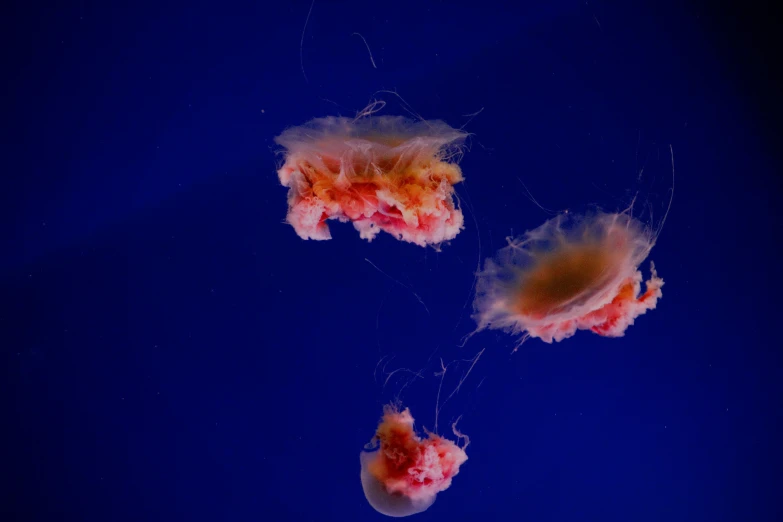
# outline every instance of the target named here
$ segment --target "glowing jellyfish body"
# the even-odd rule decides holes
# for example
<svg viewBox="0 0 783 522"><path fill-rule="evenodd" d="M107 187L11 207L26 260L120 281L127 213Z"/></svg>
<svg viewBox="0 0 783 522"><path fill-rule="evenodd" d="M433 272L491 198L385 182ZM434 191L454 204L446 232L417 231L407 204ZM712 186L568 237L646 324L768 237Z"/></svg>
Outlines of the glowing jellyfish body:
<svg viewBox="0 0 783 522"><path fill-rule="evenodd" d="M642 274L637 268L647 257L655 242L655 234L627 213L609 214L600 212L585 216L559 215L516 239L509 239L509 245L499 251L495 259L488 260L478 278L474 317L480 329L496 328L524 335L523 341L529 337L536 337L549 343L570 337L579 329L590 330L602 336L620 337L638 316L655 307L663 284L651 262L651 275L642 293Z"/></svg>
<svg viewBox="0 0 783 522"><path fill-rule="evenodd" d="M354 119L339 117L317 118L299 127L290 128L274 140L285 149L285 161L278 173L281 184L289 188L287 221L302 239L328 240L331 236L326 220L351 221L362 238L370 241L381 231L386 231L399 239L422 246L435 245L454 238L463 227L464 218L460 209L455 206L453 185L463 180L460 168L450 160L458 156L466 134L440 121L412 121L402 117L382 116L367 116Z"/></svg>
<svg viewBox="0 0 783 522"><path fill-rule="evenodd" d="M451 441L431 433L425 440L416 435L413 427L414 421L408 409L402 411L387 405L372 442L374 451L361 452L361 480L364 493L369 503L377 511L390 517L404 517L425 511L434 503L438 493L447 489L451 484L452 477L458 473L460 466L468 459L465 450L467 443L461 448ZM455 429L455 434L468 440Z"/></svg>

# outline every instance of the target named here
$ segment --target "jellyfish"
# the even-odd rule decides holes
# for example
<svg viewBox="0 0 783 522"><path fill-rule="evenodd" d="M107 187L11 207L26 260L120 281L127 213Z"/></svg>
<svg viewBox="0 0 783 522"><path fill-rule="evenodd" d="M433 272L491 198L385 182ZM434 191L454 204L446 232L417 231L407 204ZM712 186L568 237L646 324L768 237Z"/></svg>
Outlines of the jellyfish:
<svg viewBox="0 0 783 522"><path fill-rule="evenodd" d="M289 128L274 140L284 148L284 162L278 173L281 184L289 189L287 221L302 239L327 240L331 238L327 220L351 221L362 238L371 241L382 230L398 239L421 246L437 245L455 238L464 226L464 216L454 200L454 185L464 179L456 161L461 155L466 133L451 127L442 121L414 121L398 116L373 116L371 111L366 111L356 118L334 117L317 118L301 126Z"/></svg>
<svg viewBox="0 0 783 522"><path fill-rule="evenodd" d="M549 343L573 336L577 330L589 330L601 336L621 337L638 316L656 307L664 283L650 262L650 275L642 292L643 278L639 266L647 257L654 245L657 233L630 215L628 210L621 213L605 213L599 211L584 215L560 214L518 238L508 238L508 245L500 250L494 259L487 260L483 270L478 274L473 317L478 325L478 331L486 328L503 330L522 335L520 344L532 336Z"/></svg>
<svg viewBox="0 0 783 522"><path fill-rule="evenodd" d="M425 439L420 438L414 430L414 420L408 408L401 411L397 406L389 405L384 408L384 413L373 439L360 455L361 468L360 477L365 497L373 508L380 513L392 517L404 517L425 511L435 502L437 494L449 488L453 477L459 472L459 468L468 458L465 452L469 439L457 430L455 422L452 426L455 435L464 441L462 448L454 442L432 433Z"/></svg>

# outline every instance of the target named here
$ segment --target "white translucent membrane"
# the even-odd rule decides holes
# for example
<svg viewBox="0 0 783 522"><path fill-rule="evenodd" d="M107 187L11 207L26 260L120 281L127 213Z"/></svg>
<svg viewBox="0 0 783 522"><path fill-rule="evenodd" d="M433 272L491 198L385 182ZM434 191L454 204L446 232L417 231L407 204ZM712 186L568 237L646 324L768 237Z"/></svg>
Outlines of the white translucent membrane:
<svg viewBox="0 0 783 522"><path fill-rule="evenodd" d="M364 451L360 453L361 471L360 475L363 491L368 502L379 513L392 517L405 517L426 511L435 501L436 497L434 494L431 498L413 499L399 493L390 493L383 484L374 477L367 469L369 465L377 456L377 451L370 452Z"/></svg>

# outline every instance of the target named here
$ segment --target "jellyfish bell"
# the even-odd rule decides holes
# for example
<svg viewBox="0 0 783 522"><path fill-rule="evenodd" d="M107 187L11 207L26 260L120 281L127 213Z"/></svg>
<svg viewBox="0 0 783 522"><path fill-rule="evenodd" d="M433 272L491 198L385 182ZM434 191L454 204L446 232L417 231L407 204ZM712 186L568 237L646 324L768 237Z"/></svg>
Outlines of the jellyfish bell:
<svg viewBox="0 0 783 522"><path fill-rule="evenodd" d="M441 121L415 121L399 116L377 116L368 111L355 118L335 117L317 118L300 126L288 129L274 140L284 148L284 162L278 171L281 184L289 189L287 221L302 239L329 240L331 235L326 221L352 222L360 237L370 241L383 230L401 240L421 246L437 245L455 238L464 226L464 217L454 200L454 185L463 179L461 170L455 161L459 157L467 134Z"/></svg>
<svg viewBox="0 0 783 522"><path fill-rule="evenodd" d="M549 343L570 337L579 329L590 330L602 336L620 337L638 316L656 307L663 283L651 262L649 278L642 293L642 275L638 267L647 258L657 239L657 232L642 224L627 211L620 213L595 212L583 215L562 213L518 238L509 238L507 246L499 251L494 259L488 259L478 277L473 316L480 330L486 328L500 329L523 335L522 341L534 336Z"/></svg>
<svg viewBox="0 0 783 522"><path fill-rule="evenodd" d="M465 449L470 441L453 426L454 434L466 441L462 447L449 440L432 433L426 438L419 437L414 430L414 420L408 409L402 410L394 406L387 406L372 441L360 455L361 470L360 477L364 494L369 504L379 513L392 517L405 517L425 511L435 502L437 494L449 488L453 478L459 471L460 466L467 460Z"/></svg>
<svg viewBox="0 0 783 522"><path fill-rule="evenodd" d="M360 477L364 494L368 502L377 512L390 517L404 517L423 512L429 508L435 501L435 495L429 498L415 499L406 496L400 492L390 492L383 483L368 471L368 465L379 457L373 452L364 452L360 455L361 467Z"/></svg>

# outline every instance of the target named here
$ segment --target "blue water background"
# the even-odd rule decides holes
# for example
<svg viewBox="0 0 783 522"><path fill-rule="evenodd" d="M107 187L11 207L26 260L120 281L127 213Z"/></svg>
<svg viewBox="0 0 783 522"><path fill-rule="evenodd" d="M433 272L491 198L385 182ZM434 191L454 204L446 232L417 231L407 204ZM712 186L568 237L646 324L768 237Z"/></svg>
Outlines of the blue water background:
<svg viewBox="0 0 783 522"><path fill-rule="evenodd" d="M747 60L723 41L711 10L669 1L620 6L605 2L548 2L510 7L491 2L312 2L167 2L18 8L11 54L0 250L2 356L5 378L3 516L5 520L382 521L366 503L359 484L359 451L371 437L384 403L400 397L423 428L434 429L439 364L471 358L485 348L477 365L440 412L438 430L446 435L454 418L471 438L468 460L450 488L418 520L579 521L777 520L781 512L781 366L779 324L780 176L777 145ZM402 243L386 235L364 243L349 225L334 224L331 242L304 242L284 223L286 190L278 185L275 134L320 115L352 115L378 97L389 102L384 111L444 120L473 134L461 164L467 181L458 187L467 228L440 252ZM505 238L542 224L551 210L622 209L637 195L636 215L660 224L674 186L673 206L651 257L666 282L658 309L640 317L621 340L584 333L552 346L533 340L513 354L514 338L485 332L458 346L471 329L471 291L477 264L505 244ZM450 366L441 397L451 394L467 366Z"/></svg>

